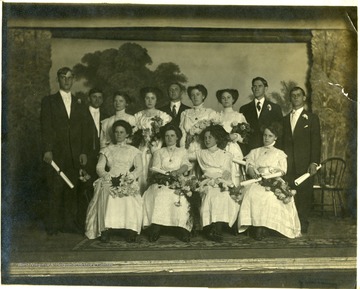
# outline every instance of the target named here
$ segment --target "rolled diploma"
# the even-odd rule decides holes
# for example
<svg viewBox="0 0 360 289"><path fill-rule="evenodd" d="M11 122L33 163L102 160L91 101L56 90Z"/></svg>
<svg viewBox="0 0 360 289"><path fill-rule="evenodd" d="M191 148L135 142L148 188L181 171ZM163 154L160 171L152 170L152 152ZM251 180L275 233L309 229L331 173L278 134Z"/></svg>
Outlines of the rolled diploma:
<svg viewBox="0 0 360 289"><path fill-rule="evenodd" d="M298 186L310 177L310 173L305 173L294 181L295 185ZM321 168L321 164L315 169L319 170Z"/></svg>
<svg viewBox="0 0 360 289"><path fill-rule="evenodd" d="M244 165L246 165L246 161L239 159L234 158L233 161L233 162L238 164L246 166Z"/></svg>
<svg viewBox="0 0 360 289"><path fill-rule="evenodd" d="M259 179L252 179L244 181L240 183L240 186L246 186L251 184L254 183L261 181L262 178L257 178Z"/></svg>
<svg viewBox="0 0 360 289"><path fill-rule="evenodd" d="M153 172L154 172L166 175L169 174L167 172L161 169L154 167L153 167L149 169Z"/></svg>
<svg viewBox="0 0 360 289"><path fill-rule="evenodd" d="M284 174L281 172L276 172L276 173L264 175L262 176L264 179L268 179L278 177L280 177Z"/></svg>
<svg viewBox="0 0 360 289"><path fill-rule="evenodd" d="M72 190L74 187L74 186L70 180L68 178L60 169L54 161L53 162L52 160L51 165L57 172L67 184Z"/></svg>

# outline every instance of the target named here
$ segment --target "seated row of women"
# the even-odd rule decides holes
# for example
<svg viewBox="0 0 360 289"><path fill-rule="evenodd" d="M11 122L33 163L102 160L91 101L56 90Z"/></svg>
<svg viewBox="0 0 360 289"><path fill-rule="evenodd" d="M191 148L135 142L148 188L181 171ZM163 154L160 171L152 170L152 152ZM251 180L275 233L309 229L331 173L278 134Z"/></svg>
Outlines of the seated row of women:
<svg viewBox="0 0 360 289"><path fill-rule="evenodd" d="M98 179L94 184L95 189L94 196L89 205L86 220L86 236L91 239L100 237L102 241L108 241L110 229L125 229L127 242L135 242L142 229L149 229L149 241L157 241L163 226L176 227L179 232L179 238L188 243L191 231L203 229L209 239L218 242L222 241L222 232L223 226L231 227L236 226L238 232L244 232L250 225L258 228L256 237L260 240L263 227L279 232L286 237L292 238L300 236L300 224L293 199L287 203L281 202L274 193L257 183L240 188L243 196L242 203L231 196L231 189L235 188L232 179L233 155L224 150L229 139L228 134L221 125L210 125L201 132L200 139L205 148L191 151L177 146L182 134L179 128L171 124L165 126L162 132L164 147L154 151L149 173L150 181L146 191L141 196L139 180L143 170L142 152L127 142L132 133L131 125L127 121L119 120L112 125L115 142L102 149L97 166ZM279 135L279 128L273 123L264 130L264 147L252 150L246 157L247 172L254 178L266 171L286 173L286 154L273 146ZM194 175L194 161L198 164L201 175ZM196 182L196 189L191 185Z"/></svg>

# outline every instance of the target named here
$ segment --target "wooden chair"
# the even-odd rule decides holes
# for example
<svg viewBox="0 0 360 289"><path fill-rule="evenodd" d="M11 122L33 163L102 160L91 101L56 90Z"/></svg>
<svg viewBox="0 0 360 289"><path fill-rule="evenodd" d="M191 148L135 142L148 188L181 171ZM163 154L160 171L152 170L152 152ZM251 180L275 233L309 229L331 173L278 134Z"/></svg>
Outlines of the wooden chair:
<svg viewBox="0 0 360 289"><path fill-rule="evenodd" d="M341 214L344 215L345 209L341 194L344 190L343 182L343 178L346 167L346 162L342 158L338 157L330 157L321 163L322 167L318 172L315 177L314 187L314 193L319 192L321 193L320 198L320 203L313 203L314 207L320 207L323 215L325 206L333 206L334 215L337 216L337 208L338 206L336 198L338 198L341 210ZM328 204L324 203L324 197L325 193L331 193L332 204Z"/></svg>

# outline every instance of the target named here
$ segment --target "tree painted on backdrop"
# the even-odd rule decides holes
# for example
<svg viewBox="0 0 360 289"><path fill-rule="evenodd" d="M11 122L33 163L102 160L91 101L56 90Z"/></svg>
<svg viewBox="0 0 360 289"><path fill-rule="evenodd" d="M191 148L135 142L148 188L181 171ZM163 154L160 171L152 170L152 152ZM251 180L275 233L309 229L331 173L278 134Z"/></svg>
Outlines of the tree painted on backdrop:
<svg viewBox="0 0 360 289"><path fill-rule="evenodd" d="M77 80L84 79L86 87L98 87L104 91L104 110L110 115L114 113L113 109L112 98L113 93L118 90L127 92L134 102L128 107L128 112L134 113L144 108L144 101L140 99L139 91L142 87L151 86L158 87L164 94L158 98L157 107L162 106L167 100L166 95L166 90L170 83L174 82L187 83L187 77L181 71L179 66L172 62L162 63L153 71L148 68L152 63L151 57L148 53L147 49L136 43L125 43L117 49L113 48L86 54L82 57L81 62L75 65L73 69ZM79 92L79 97L84 97L84 93Z"/></svg>
<svg viewBox="0 0 360 289"><path fill-rule="evenodd" d="M357 56L357 33L345 30L334 31L324 30L315 30L311 41L313 58L312 59L313 65L311 71L312 102L313 110L319 115L321 127L322 147L322 160L334 156L339 156L345 159L347 166L344 177L344 186L346 189L343 196L346 200L349 212L351 216L356 217L357 181L357 164L356 160L357 142Z"/></svg>
<svg viewBox="0 0 360 289"><path fill-rule="evenodd" d="M314 31L312 41L313 63L311 75L311 79L314 111L319 115L321 125L323 146L322 155L323 159L332 156L339 156L345 158L351 157L354 138L353 132L355 128L356 121L354 121L356 116L353 112L353 107L356 106L356 95L351 93L353 84L356 84L356 71L352 71L351 67L357 67L353 64L355 58L349 57L354 52L355 53L351 35L348 31Z"/></svg>
<svg viewBox="0 0 360 289"><path fill-rule="evenodd" d="M278 92L271 92L269 96L270 100L276 103L280 106L282 110L282 114L285 116L287 114L291 111L292 107L290 100L290 91L293 87L298 86L296 82L292 80L284 81L284 80L280 82L281 84L281 88L280 93Z"/></svg>

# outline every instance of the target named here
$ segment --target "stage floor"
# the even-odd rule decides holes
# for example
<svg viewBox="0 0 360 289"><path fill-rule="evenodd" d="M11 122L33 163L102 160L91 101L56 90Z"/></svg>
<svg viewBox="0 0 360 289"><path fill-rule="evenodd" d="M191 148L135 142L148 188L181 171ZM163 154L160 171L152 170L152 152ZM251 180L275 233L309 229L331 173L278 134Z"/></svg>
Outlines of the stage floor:
<svg viewBox="0 0 360 289"><path fill-rule="evenodd" d="M41 284L94 284L94 277L101 284L112 284L107 276L118 276L123 285L152 286L227 286L239 285L240 279L247 284L256 284L256 280L263 284L265 276L269 286L280 280L286 285L299 284L303 286L324 288L321 284L327 284L332 288L347 288L345 284L356 284L356 257L357 231L356 222L349 218L337 218L326 216L312 216L308 234L292 240L278 236L270 236L261 241L256 241L245 234L233 235L230 231L224 233L224 242L220 243L210 242L200 235L193 238L189 244L183 243L170 234L163 235L156 243L149 243L143 234L135 244L126 244L121 236L113 236L110 243L104 244L96 240L90 241L78 234L59 234L55 236L47 236L41 222L28 222L15 224L11 239L2 243L8 246L8 265L3 272L3 282L10 283ZM210 282L210 276L229 276L220 280ZM148 280L148 284L143 285L144 280ZM296 279L288 278L289 274ZM133 283L137 278L138 282Z"/></svg>

